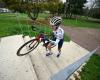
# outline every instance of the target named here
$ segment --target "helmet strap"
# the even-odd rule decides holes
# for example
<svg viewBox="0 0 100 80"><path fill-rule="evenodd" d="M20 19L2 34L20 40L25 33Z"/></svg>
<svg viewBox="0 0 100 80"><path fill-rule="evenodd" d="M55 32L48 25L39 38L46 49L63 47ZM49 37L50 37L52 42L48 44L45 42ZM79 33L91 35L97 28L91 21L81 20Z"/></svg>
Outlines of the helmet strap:
<svg viewBox="0 0 100 80"><path fill-rule="evenodd" d="M57 30L59 26L56 26L56 30Z"/></svg>

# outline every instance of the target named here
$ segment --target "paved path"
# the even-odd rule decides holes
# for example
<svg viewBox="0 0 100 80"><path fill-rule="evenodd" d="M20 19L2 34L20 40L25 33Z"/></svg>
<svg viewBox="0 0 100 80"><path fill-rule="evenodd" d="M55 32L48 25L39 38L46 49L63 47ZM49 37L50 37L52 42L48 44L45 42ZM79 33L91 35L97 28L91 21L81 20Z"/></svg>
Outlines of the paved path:
<svg viewBox="0 0 100 80"><path fill-rule="evenodd" d="M63 28L65 31L65 33L71 37L71 40L75 42L81 46L89 50L90 51L94 49L98 46L100 46L100 29L89 29L91 28L88 29L84 28L86 29L82 28L73 28L71 27L63 26ZM100 54L100 49L96 52L99 54Z"/></svg>

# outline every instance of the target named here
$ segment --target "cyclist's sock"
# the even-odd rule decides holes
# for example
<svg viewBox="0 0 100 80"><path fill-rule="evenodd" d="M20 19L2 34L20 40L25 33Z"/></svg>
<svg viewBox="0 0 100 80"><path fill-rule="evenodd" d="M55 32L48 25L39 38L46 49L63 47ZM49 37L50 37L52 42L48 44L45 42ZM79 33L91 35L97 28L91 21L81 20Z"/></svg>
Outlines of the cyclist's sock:
<svg viewBox="0 0 100 80"><path fill-rule="evenodd" d="M49 49L46 54L46 56L52 55L53 54Z"/></svg>
<svg viewBox="0 0 100 80"><path fill-rule="evenodd" d="M51 51L47 49L47 53L53 53Z"/></svg>

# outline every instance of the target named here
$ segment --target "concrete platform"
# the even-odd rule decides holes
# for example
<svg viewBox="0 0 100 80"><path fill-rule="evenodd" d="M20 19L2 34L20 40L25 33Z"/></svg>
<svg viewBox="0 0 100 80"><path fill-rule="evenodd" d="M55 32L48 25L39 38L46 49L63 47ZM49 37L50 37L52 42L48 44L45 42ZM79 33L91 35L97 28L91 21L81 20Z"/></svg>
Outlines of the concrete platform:
<svg viewBox="0 0 100 80"><path fill-rule="evenodd" d="M27 54L27 56L19 57L16 55L17 49L24 43L21 35L17 35L15 36L11 36L2 38L0 44L0 80L37 80L35 76L33 75L34 71L33 73L33 68L32 66L29 58Z"/></svg>
<svg viewBox="0 0 100 80"><path fill-rule="evenodd" d="M68 42L64 42L63 48L62 49L62 53L60 57L58 58L56 57L57 53L57 47L56 47L52 49L53 55L52 55L48 57L45 56L46 52L44 46L43 48L42 43L33 51L31 52L33 53L30 53L31 58L32 62L33 66L34 64L35 71L38 76L38 80L49 80L51 76L52 76L65 68L71 64L87 54L88 52L90 52L85 49L81 47L72 41Z"/></svg>
<svg viewBox="0 0 100 80"><path fill-rule="evenodd" d="M57 53L57 47L53 48L52 51L54 54L48 57L45 56L46 52L44 46L43 48L42 43L33 51L28 55L20 57L16 55L16 53L19 47L25 42L31 39L28 36L23 40L21 35L17 35L15 36L11 36L2 38L0 44L0 80L53 80L51 79L50 78L50 77L62 70L68 66L82 57L88 53L90 51L88 51L72 41L68 42L64 42L63 48L62 49L62 53L60 57L58 58L56 57Z"/></svg>

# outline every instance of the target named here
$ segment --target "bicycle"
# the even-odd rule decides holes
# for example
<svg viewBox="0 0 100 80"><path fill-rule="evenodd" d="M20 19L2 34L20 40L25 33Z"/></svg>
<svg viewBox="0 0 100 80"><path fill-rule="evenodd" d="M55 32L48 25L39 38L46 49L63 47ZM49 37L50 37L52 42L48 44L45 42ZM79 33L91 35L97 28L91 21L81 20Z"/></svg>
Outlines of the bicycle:
<svg viewBox="0 0 100 80"><path fill-rule="evenodd" d="M40 34L36 36L34 39L28 41L25 43L18 49L18 51L17 51L17 56L23 56L31 52L37 47L40 43L43 42L43 46L46 48L47 51L47 46L49 44L50 41L44 33L43 31L39 31ZM32 30L36 31L38 29L34 30L35 27L32 27ZM26 48L27 48L26 52L25 51ZM25 49L24 48L25 48ZM24 50L24 51L23 51Z"/></svg>
<svg viewBox="0 0 100 80"><path fill-rule="evenodd" d="M47 50L47 46L49 44L50 40L46 36L43 31L41 31L39 32L40 34L36 36L36 38L28 41L25 43L17 50L17 56L23 56L31 52L39 45L39 43L43 42L43 45L46 49ZM36 3L33 4L28 4L34 6L34 7L30 7L27 4L26 9L27 9L27 13L29 17L33 21L33 25L34 25L39 13L39 7L36 6ZM35 31L34 29L36 29L37 30L36 27L32 26L32 30ZM26 47L27 47L27 50L26 50ZM25 52L25 50L27 51ZM46 42L46 41L48 41ZM30 3L30 2L29 2ZM25 48L25 49L24 48ZM24 49L24 50L23 49ZM22 51L23 50L23 51Z"/></svg>

